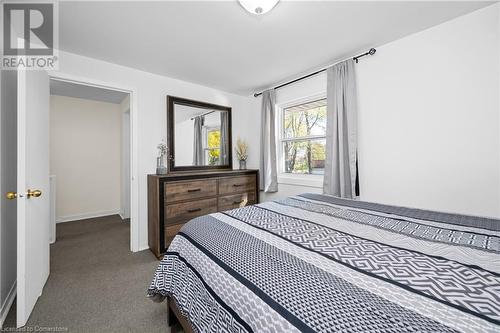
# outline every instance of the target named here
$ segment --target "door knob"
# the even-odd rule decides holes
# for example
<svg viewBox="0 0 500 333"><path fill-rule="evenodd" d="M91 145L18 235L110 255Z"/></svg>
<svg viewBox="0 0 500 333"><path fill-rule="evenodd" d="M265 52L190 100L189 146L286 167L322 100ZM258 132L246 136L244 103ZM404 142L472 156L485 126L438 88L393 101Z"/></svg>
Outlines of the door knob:
<svg viewBox="0 0 500 333"><path fill-rule="evenodd" d="M12 200L17 198L17 193L15 192L8 192L6 193L6 197L8 200Z"/></svg>
<svg viewBox="0 0 500 333"><path fill-rule="evenodd" d="M27 197L28 199L32 197L35 197L36 198L41 196L42 194L43 193L39 190L32 190L28 189L27 193Z"/></svg>

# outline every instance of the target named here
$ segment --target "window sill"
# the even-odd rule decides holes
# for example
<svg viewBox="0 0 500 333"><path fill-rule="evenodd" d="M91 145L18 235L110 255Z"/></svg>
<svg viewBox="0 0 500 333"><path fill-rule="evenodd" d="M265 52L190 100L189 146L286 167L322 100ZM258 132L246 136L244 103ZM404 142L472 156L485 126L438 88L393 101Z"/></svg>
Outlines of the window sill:
<svg viewBox="0 0 500 333"><path fill-rule="evenodd" d="M278 174L278 184L283 184L299 186L318 188L323 188L323 175L300 175L282 174Z"/></svg>

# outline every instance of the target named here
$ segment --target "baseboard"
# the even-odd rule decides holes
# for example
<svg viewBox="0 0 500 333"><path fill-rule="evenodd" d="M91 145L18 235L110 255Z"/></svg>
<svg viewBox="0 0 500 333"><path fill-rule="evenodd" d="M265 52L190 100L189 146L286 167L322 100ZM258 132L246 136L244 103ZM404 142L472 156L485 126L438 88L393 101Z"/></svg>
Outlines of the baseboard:
<svg viewBox="0 0 500 333"><path fill-rule="evenodd" d="M121 212L120 211L119 215L122 220L130 219L130 216L126 217L127 216L123 216L125 215Z"/></svg>
<svg viewBox="0 0 500 333"><path fill-rule="evenodd" d="M144 251L144 250L148 250L149 248L149 246L142 246L141 248L140 246L137 252Z"/></svg>
<svg viewBox="0 0 500 333"><path fill-rule="evenodd" d="M3 325L12 305L17 293L17 284L15 280L8 294L6 299L2 305L1 304L0 313L0 329L2 329Z"/></svg>
<svg viewBox="0 0 500 333"><path fill-rule="evenodd" d="M115 210L103 211L90 213L80 214L71 215L59 217L56 219L56 223L61 223L80 220L88 219L106 216L115 215L119 215L121 210L117 209Z"/></svg>

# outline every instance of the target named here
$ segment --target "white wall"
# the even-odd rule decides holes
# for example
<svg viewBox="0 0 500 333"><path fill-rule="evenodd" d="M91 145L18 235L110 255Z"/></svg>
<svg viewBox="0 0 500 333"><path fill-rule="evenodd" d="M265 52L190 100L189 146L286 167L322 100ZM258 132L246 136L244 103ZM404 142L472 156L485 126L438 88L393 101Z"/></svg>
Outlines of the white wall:
<svg viewBox="0 0 500 333"><path fill-rule="evenodd" d="M421 32L379 47L375 56L363 58L356 67L358 84L359 114L359 159L361 200L469 214L500 217L500 168L499 57L500 41L499 4L495 4ZM278 103L326 91L326 80L323 74L276 91ZM280 185L280 192L270 195L263 195L264 200L305 192L312 192L311 188L289 185Z"/></svg>
<svg viewBox="0 0 500 333"><path fill-rule="evenodd" d="M233 143L238 135L249 141L253 137L258 136L260 125L254 114L258 113L258 102L252 97L244 97L223 92L210 88L145 72L106 62L61 51L59 55L59 71L50 74L69 78L98 82L111 87L126 87L136 92L132 102L137 108L137 119L132 119L133 126L137 126L137 172L138 178L132 181L137 182L139 206L137 214L139 223L138 235L139 239L138 249L148 249L147 224L147 174L155 173L157 149L156 148L159 143L166 139L166 96L170 95L188 98L232 107ZM258 145L250 151L248 167L258 167ZM237 161L234 156L234 166Z"/></svg>
<svg viewBox="0 0 500 333"><path fill-rule="evenodd" d="M116 214L120 213L121 195L121 139L122 111L119 104L108 103L76 98L60 96L51 96L50 103L50 162L51 174L55 175L57 180L56 197L56 217L58 222L87 218L95 216Z"/></svg>
<svg viewBox="0 0 500 333"><path fill-rule="evenodd" d="M361 60L357 67L359 95L359 158L361 198L366 200L452 212L500 217L499 156L500 152L499 103L499 5L496 4L378 48L375 56Z"/></svg>
<svg viewBox="0 0 500 333"><path fill-rule="evenodd" d="M17 185L17 130L17 71L0 71L1 98L0 141L0 193L1 197L0 202L0 328L3 323L16 294L17 262L17 200L6 200L5 193L9 191L16 191Z"/></svg>

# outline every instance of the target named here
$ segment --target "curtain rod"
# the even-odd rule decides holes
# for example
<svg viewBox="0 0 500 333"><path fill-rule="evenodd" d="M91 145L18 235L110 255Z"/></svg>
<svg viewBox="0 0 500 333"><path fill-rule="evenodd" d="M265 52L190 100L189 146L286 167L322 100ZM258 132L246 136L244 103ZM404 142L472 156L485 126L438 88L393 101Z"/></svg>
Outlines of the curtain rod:
<svg viewBox="0 0 500 333"><path fill-rule="evenodd" d="M208 112L207 112L203 114L190 118L190 120L193 120L198 117L202 117L215 112L217 111L213 110Z"/></svg>
<svg viewBox="0 0 500 333"><path fill-rule="evenodd" d="M284 83L273 88L271 89L278 89L296 82L310 77L318 74L324 71L329 67L333 65L331 65L327 67L316 71L311 73L295 79ZM371 48L370 50L365 53L356 56L352 58L356 63L358 63L358 59L365 56L369 55L373 55L377 52L375 48ZM262 95L263 91L262 91L258 93L254 93L254 97L258 97L258 96Z"/></svg>

